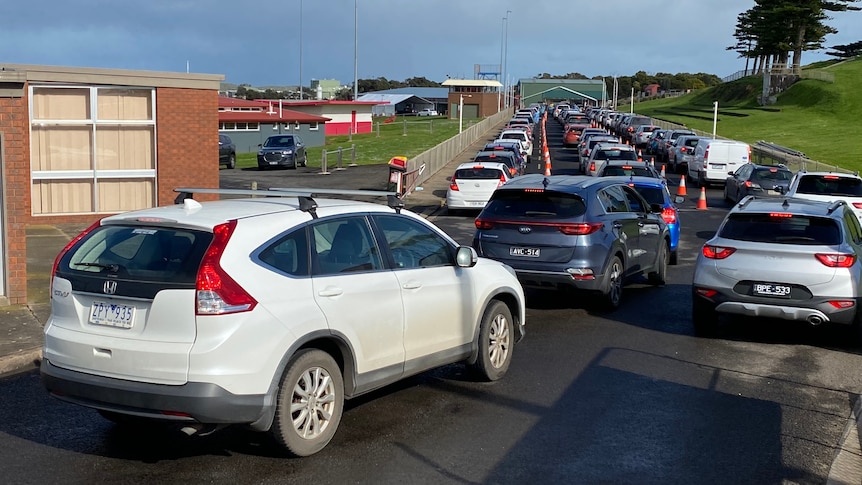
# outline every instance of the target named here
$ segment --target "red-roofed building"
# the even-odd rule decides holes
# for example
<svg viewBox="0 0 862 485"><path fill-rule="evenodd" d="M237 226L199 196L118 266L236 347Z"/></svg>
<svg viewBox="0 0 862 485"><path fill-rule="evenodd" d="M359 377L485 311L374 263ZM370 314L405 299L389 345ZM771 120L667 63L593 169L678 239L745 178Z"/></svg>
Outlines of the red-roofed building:
<svg viewBox="0 0 862 485"><path fill-rule="evenodd" d="M369 101L312 100L284 100L284 107L290 106L290 109L312 115L328 118L325 132L326 136L335 135L341 135L371 133L373 129L372 112L374 106L380 104L379 102ZM277 100L272 102L277 104Z"/></svg>
<svg viewBox="0 0 862 485"><path fill-rule="evenodd" d="M323 146L325 144L326 126L329 118L306 113L286 108L288 102L237 99L239 98L219 97L219 133L228 135L237 147L237 152L255 152L262 143L271 135L291 133L300 135L307 147Z"/></svg>

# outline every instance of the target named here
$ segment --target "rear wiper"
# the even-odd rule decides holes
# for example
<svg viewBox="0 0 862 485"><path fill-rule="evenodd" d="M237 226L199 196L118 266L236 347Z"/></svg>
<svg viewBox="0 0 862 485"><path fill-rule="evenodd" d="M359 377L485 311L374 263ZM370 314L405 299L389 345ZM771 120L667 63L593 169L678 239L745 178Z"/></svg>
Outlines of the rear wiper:
<svg viewBox="0 0 862 485"><path fill-rule="evenodd" d="M72 263L72 265L77 266L91 267L95 267L99 268L113 272L117 272L120 266L116 264L107 264L97 263L83 262L81 263Z"/></svg>

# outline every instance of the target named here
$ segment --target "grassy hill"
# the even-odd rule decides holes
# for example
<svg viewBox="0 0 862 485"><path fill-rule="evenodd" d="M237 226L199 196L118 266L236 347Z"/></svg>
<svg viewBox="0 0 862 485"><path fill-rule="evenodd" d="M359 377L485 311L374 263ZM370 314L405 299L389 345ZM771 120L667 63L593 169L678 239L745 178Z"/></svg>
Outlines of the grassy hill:
<svg viewBox="0 0 862 485"><path fill-rule="evenodd" d="M801 151L812 159L854 170L862 171L862 91L862 58L851 61L825 66L826 70L835 74L835 83L812 80L800 80L779 96L775 105L760 107L756 100L762 89L762 77L746 78L699 91L682 97L643 102L635 106L637 112L712 133L713 117L713 101L719 101L719 114L716 135L753 143L761 139Z"/></svg>

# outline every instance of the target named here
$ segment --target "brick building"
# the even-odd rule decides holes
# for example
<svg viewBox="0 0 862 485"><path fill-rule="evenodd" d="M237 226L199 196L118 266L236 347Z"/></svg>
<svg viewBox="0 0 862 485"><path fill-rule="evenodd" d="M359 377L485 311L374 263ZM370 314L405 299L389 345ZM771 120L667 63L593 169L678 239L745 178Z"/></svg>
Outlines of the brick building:
<svg viewBox="0 0 862 485"><path fill-rule="evenodd" d="M0 186L2 206L0 213L0 297L13 304L26 303L26 229L30 225L91 222L110 214L174 203L176 186L218 187L218 91L223 75L6 64L0 64Z"/></svg>

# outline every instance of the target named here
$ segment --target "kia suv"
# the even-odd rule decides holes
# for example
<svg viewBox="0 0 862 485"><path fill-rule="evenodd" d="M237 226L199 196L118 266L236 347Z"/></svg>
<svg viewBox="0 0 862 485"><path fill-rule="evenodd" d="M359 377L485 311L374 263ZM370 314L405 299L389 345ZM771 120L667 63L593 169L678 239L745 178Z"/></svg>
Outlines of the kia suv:
<svg viewBox="0 0 862 485"><path fill-rule="evenodd" d="M270 433L290 452L301 457L318 452L331 440L339 425L345 400L434 367L464 361L484 380L501 379L509 368L515 344L524 333L524 293L511 267L478 256L470 246L459 246L437 227L406 209L393 192L350 191L347 195L388 196L389 205L319 197L339 191L308 189L241 190L181 189L178 204L108 216L75 237L55 260L51 285L51 313L45 328L41 377L51 396L95 409L111 421L172 422L191 434L235 423ZM243 197L201 203L191 198L196 193Z"/></svg>
<svg viewBox="0 0 862 485"><path fill-rule="evenodd" d="M657 285L664 285L670 250L670 234L666 223L661 216L663 208L658 204L651 205L621 177L549 176L529 174L514 179L496 190L475 221L476 230L472 243L479 255L500 261L514 268L522 284L526 287L543 290L578 290L597 293L604 307L612 310L620 305L624 281L646 273L650 282Z"/></svg>

